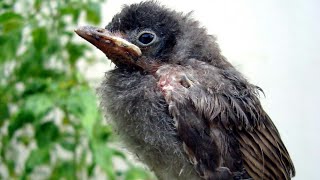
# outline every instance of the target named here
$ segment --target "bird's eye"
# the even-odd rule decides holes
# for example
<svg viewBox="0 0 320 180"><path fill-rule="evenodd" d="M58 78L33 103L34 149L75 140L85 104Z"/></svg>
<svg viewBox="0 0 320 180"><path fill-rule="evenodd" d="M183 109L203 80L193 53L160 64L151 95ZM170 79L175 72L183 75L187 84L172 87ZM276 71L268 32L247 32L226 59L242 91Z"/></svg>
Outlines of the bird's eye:
<svg viewBox="0 0 320 180"><path fill-rule="evenodd" d="M151 32L143 32L139 34L138 37L138 43L143 46L147 46L152 44L155 41L156 37L155 33Z"/></svg>

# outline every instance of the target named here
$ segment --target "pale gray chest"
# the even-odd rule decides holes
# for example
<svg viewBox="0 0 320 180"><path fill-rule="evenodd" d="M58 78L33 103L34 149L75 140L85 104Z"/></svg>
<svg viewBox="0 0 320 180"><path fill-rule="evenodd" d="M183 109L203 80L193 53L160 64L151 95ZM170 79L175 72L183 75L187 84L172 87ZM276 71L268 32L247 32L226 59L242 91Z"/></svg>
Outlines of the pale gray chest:
<svg viewBox="0 0 320 180"><path fill-rule="evenodd" d="M115 131L119 134L125 145L132 153L136 154L141 161L149 166L156 174L161 179L198 179L198 176L192 166L186 158L179 139L176 135L176 131L174 127L172 119L168 113L167 107L161 94L154 89L155 82L152 77L135 74L129 78L124 74L114 74L110 73L99 89L99 93L101 98L101 105L107 118L110 119Z"/></svg>

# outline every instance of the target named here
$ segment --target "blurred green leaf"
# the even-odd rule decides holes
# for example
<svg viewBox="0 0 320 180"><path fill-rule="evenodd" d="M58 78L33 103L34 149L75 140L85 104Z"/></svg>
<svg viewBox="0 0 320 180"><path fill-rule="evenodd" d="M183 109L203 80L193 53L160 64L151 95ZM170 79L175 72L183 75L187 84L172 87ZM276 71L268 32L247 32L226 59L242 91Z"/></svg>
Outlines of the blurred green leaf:
<svg viewBox="0 0 320 180"><path fill-rule="evenodd" d="M94 168L96 167L95 164L92 164L88 166L87 171L88 175L91 176L92 176L94 172Z"/></svg>
<svg viewBox="0 0 320 180"><path fill-rule="evenodd" d="M91 138L92 134L93 127L96 121L99 117L97 106L96 96L94 94L91 89L83 87L79 88L75 88L70 92L70 96L65 101L67 110L73 114L78 118L80 119L82 126Z"/></svg>
<svg viewBox="0 0 320 180"><path fill-rule="evenodd" d="M25 168L25 172L28 173L32 172L32 171L36 166L49 163L50 159L50 154L49 150L51 150L47 147L48 148L44 148L34 149L29 156L26 162Z"/></svg>
<svg viewBox="0 0 320 180"><path fill-rule="evenodd" d="M14 59L16 55L16 53L19 47L21 42L22 32L20 29L16 29L7 33L3 33L0 37L0 63L5 61L8 60ZM1 31L1 26L0 29Z"/></svg>
<svg viewBox="0 0 320 180"><path fill-rule="evenodd" d="M41 119L44 116L54 107L54 103L48 94L36 94L27 97L24 104L22 108L27 111L32 113L37 119Z"/></svg>
<svg viewBox="0 0 320 180"><path fill-rule="evenodd" d="M21 30L21 28L23 24L23 17L21 15L11 11L7 12L6 12L0 15L0 29L5 33L11 32L17 30Z"/></svg>
<svg viewBox="0 0 320 180"><path fill-rule="evenodd" d="M93 138L102 142L107 142L111 136L112 135L112 131L110 126L102 126L101 123L102 122L96 121L93 128L94 128L93 134Z"/></svg>
<svg viewBox="0 0 320 180"><path fill-rule="evenodd" d="M48 42L48 37L47 33L48 33L45 27L41 27L34 29L32 33L33 41L33 43L36 49L40 51L41 50L45 47L46 47L46 46Z"/></svg>
<svg viewBox="0 0 320 180"><path fill-rule="evenodd" d="M22 28L24 23L23 18L22 16L14 12L10 11L0 14L0 62L5 60L12 59L16 53L21 41Z"/></svg>
<svg viewBox="0 0 320 180"><path fill-rule="evenodd" d="M37 120L38 121L53 107L53 103L49 97L43 94L37 94L27 97L26 99L22 106L21 105L20 110L16 115L11 121L8 128L9 132L9 136L11 137L17 129L21 128L24 124L28 123L32 123L36 121Z"/></svg>
<svg viewBox="0 0 320 180"><path fill-rule="evenodd" d="M61 132L61 134L60 134L58 142L61 146L62 147L66 150L70 151L74 151L78 144L77 143L77 135L73 132ZM65 124L70 124L70 120L66 117L63 119L64 123Z"/></svg>
<svg viewBox="0 0 320 180"><path fill-rule="evenodd" d="M50 39L50 43L48 45L48 49L47 51L48 55L52 55L59 52L59 50L61 50L60 44L59 40L55 39Z"/></svg>
<svg viewBox="0 0 320 180"><path fill-rule="evenodd" d="M37 79L35 78L30 81L25 83L25 87L26 86L24 91L22 95L22 97L27 97L34 94L38 93L42 93L46 90L48 86L46 81L42 79Z"/></svg>
<svg viewBox="0 0 320 180"><path fill-rule="evenodd" d="M37 53L37 52L34 46L33 45L28 48L28 51L24 52L21 56L22 59L20 61L19 66L20 67L15 69L15 73L19 79L19 80L24 81L26 81L26 79L31 79L31 77L38 77L41 73L42 71L46 71L45 70L42 64L42 53Z"/></svg>
<svg viewBox="0 0 320 180"><path fill-rule="evenodd" d="M0 1L0 9L6 10L12 8L13 5L6 2Z"/></svg>
<svg viewBox="0 0 320 180"><path fill-rule="evenodd" d="M52 122L46 122L37 126L36 127L36 132L35 136L37 143L37 144L39 148L44 148L42 147L48 146L57 140L59 136L59 130L57 126Z"/></svg>
<svg viewBox="0 0 320 180"><path fill-rule="evenodd" d="M74 151L77 144L76 145L74 141L69 139L64 138L63 138L61 143L60 141L60 145L65 149L70 151Z"/></svg>
<svg viewBox="0 0 320 180"><path fill-rule="evenodd" d="M77 3L72 2L71 1L69 6L66 6L62 7L59 9L60 15L71 15L72 17L72 19L73 23L77 23L78 20L80 15L81 10L78 5Z"/></svg>
<svg viewBox="0 0 320 180"><path fill-rule="evenodd" d="M109 178L109 179L114 180L116 179L116 173L113 166L112 162L113 152L115 152L111 149L105 147L107 146L103 143L93 142L92 144L94 159L97 164L101 166L101 167L107 174Z"/></svg>
<svg viewBox="0 0 320 180"><path fill-rule="evenodd" d="M42 4L42 0L35 0L34 5L35 10L37 10L37 12L40 8Z"/></svg>
<svg viewBox="0 0 320 180"><path fill-rule="evenodd" d="M75 179L74 174L75 170L75 166L72 162L64 161L63 162L59 162L54 168L52 173L50 179L66 179L68 180Z"/></svg>
<svg viewBox="0 0 320 180"><path fill-rule="evenodd" d="M98 24L101 20L101 9L100 5L96 2L90 2L84 6L86 13L86 20L94 24Z"/></svg>
<svg viewBox="0 0 320 180"><path fill-rule="evenodd" d="M35 117L32 112L28 111L24 109L21 109L18 113L10 122L8 129L9 133L9 137L12 137L17 130L27 123L29 123L35 120Z"/></svg>
<svg viewBox="0 0 320 180"><path fill-rule="evenodd" d="M2 98L0 96L0 128L4 122L4 120L8 118L9 116L9 110L8 105L3 103L2 101L1 103Z"/></svg>
<svg viewBox="0 0 320 180"><path fill-rule="evenodd" d="M152 179L149 173L147 173L145 169L139 168L132 168L128 170L125 175L125 180L137 180L150 179L148 180Z"/></svg>
<svg viewBox="0 0 320 180"><path fill-rule="evenodd" d="M79 58L83 56L84 53L86 48L88 47L82 44L77 44L70 42L66 45L66 47L69 53L69 59L71 63L72 64L74 65Z"/></svg>
<svg viewBox="0 0 320 180"><path fill-rule="evenodd" d="M11 11L7 11L9 12L6 12L0 15L0 24L4 24L8 22L9 21L16 19L21 20L23 19L21 15L17 13Z"/></svg>

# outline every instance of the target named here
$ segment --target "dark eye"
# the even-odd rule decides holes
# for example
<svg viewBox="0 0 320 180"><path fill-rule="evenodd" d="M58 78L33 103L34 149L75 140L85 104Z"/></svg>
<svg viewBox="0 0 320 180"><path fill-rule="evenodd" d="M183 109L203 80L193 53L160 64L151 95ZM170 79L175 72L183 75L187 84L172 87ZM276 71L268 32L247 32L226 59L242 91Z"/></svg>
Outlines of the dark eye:
<svg viewBox="0 0 320 180"><path fill-rule="evenodd" d="M153 43L156 37L156 35L154 33L150 32L141 32L143 33L139 34L138 39L139 44L143 46L147 46Z"/></svg>

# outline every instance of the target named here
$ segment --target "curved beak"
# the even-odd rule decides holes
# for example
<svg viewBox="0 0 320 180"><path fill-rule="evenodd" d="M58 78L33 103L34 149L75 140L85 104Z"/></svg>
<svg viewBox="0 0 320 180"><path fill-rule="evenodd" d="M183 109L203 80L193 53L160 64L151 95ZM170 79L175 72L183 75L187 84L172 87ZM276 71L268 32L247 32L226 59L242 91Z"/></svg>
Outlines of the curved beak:
<svg viewBox="0 0 320 180"><path fill-rule="evenodd" d="M105 29L101 28L94 27L88 26L83 26L85 27L80 27L75 30L76 33L84 39L86 40L95 46L99 49L104 53L105 53L107 57L113 61L115 60L120 61L118 60L125 61L122 63L127 63L131 64L134 63L137 58L141 56L141 51L139 47L129 42L121 37L120 34L114 34Z"/></svg>

